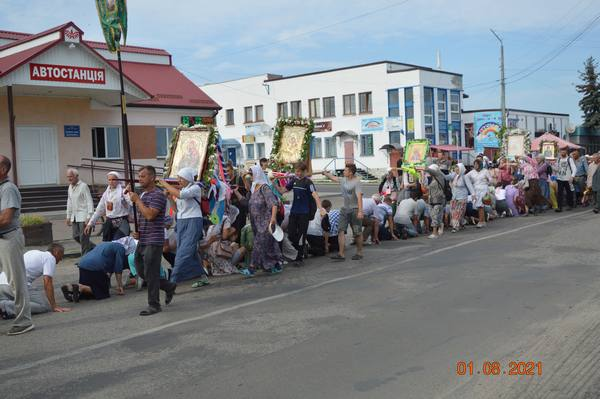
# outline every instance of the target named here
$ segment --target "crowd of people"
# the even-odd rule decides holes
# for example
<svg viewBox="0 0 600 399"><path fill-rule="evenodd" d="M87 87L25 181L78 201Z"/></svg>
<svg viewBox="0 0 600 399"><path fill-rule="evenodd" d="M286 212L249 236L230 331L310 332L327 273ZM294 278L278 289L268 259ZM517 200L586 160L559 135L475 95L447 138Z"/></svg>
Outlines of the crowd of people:
<svg viewBox="0 0 600 399"><path fill-rule="evenodd" d="M147 288L147 306L139 315L148 316L161 312L160 290L165 292L165 304L171 304L179 283L192 280L194 289L208 285L211 277L237 273L250 278L260 271L271 274L281 273L285 264L301 266L307 257L329 256L334 262L346 261L347 234L351 232L352 260L362 260L364 245L376 245L385 240L404 240L422 235L435 240L449 230L454 234L471 225L481 229L496 218L535 215L553 209L558 213L575 207L593 205L596 214L600 207L600 153L587 157L563 147L557 160L546 160L543 155L501 158L494 162L480 154L469 167L446 156L430 160L427 167L420 169L400 163L383 177L376 194L365 197L355 165L348 164L340 175L326 171L311 173L305 162L296 163L293 174L274 174L268 170L268 159L263 159L249 170L241 170L228 163L223 184L227 198L219 218L213 218L206 188L202 188L193 169L184 168L177 172L177 182L160 179L152 165L138 170L138 190L125 185L119 172L107 173L107 187L95 209L90 191L74 168L67 171L69 183L66 223L73 228L73 237L81 246L82 256L78 263L79 281L61 287L65 300L76 303L83 299L106 299L110 294L114 275L116 295L123 295L127 287ZM20 195L17 187L8 180L11 161L0 155L0 272L4 272L7 281L0 281L0 317L16 320L9 334L16 335L32 330L31 313L62 312L71 310L58 306L54 297L53 277L57 263L63 259L64 248L55 243L46 250L23 253L24 243L19 223ZM319 174L338 184L343 203L337 210L329 199L321 199L311 177ZM89 237L100 223L102 243L94 246ZM43 291L33 287L33 281L43 279ZM135 211L137 228L130 231ZM291 202L285 198L289 191Z"/></svg>

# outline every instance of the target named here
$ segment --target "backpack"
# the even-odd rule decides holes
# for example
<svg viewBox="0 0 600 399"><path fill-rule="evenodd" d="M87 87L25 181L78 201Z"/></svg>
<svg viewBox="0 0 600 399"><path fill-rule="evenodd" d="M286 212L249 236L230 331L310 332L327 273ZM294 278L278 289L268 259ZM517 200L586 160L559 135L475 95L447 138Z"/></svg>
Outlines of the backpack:
<svg viewBox="0 0 600 399"><path fill-rule="evenodd" d="M444 183L442 184L438 179L434 177L437 183L439 184L443 191L446 201L451 201L452 199L452 191L449 183L448 180L444 179Z"/></svg>

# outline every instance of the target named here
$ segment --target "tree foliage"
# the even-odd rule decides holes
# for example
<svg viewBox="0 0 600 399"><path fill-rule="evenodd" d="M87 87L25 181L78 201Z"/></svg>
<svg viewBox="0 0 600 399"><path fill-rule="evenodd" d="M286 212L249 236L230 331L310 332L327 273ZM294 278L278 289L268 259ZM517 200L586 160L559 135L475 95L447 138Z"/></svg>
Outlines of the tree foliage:
<svg viewBox="0 0 600 399"><path fill-rule="evenodd" d="M583 83L576 86L577 91L583 95L583 96L579 103L580 107L583 112L584 122L584 126L590 128L600 128L600 84L598 80L598 75L597 71L598 65L594 58L590 57L584 62L584 71L580 71L580 78Z"/></svg>

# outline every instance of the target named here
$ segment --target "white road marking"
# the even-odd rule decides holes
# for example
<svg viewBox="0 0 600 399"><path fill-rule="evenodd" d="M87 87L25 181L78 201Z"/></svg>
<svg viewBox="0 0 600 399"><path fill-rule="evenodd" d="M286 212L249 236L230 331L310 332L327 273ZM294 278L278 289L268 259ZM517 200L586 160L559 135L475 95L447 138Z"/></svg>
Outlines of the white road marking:
<svg viewBox="0 0 600 399"><path fill-rule="evenodd" d="M393 265L384 266L353 274L329 280L302 288L232 306L194 317L181 320L141 331L124 336L101 342L64 353L54 355L35 361L0 370L0 376L4 376L37 367L67 358L77 356L92 351L110 346L142 336L151 334L182 325L206 319L263 303L280 299L340 282L360 277L379 272L427 257L482 241L495 238L516 232L573 217L573 214L563 216L540 222L530 224L509 230L473 239L405 259ZM575 214L579 215L591 212L591 211Z"/></svg>

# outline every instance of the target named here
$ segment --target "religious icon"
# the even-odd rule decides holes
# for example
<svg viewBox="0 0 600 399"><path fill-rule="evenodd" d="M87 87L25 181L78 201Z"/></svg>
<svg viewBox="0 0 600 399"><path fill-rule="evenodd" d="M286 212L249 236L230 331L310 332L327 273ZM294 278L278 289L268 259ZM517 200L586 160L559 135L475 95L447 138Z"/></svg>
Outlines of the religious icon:
<svg viewBox="0 0 600 399"><path fill-rule="evenodd" d="M191 128L182 127L178 129L176 139L174 146L171 150L171 156L168 163L167 178L176 178L179 170L186 167L190 167L196 171L198 178L202 176L205 168L210 132L207 127Z"/></svg>
<svg viewBox="0 0 600 399"><path fill-rule="evenodd" d="M426 161L429 151L429 140L412 140L407 143L406 150L404 153L404 162L411 165L416 166L425 166Z"/></svg>
<svg viewBox="0 0 600 399"><path fill-rule="evenodd" d="M541 149L541 153L546 159L551 160L556 159L557 151L557 146L555 142L543 142L540 147Z"/></svg>

